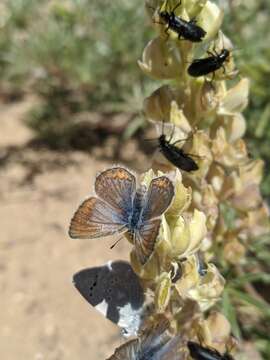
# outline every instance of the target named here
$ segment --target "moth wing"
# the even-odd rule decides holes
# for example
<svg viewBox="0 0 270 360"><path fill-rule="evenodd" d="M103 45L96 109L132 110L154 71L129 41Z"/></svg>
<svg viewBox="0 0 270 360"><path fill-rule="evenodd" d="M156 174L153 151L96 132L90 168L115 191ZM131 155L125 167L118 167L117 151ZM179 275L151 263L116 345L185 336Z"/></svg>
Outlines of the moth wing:
<svg viewBox="0 0 270 360"><path fill-rule="evenodd" d="M127 219L129 214L132 210L133 199L135 194L136 188L136 180L134 176L130 172L125 169L120 167L108 169L98 175L95 182L95 191L98 197L107 203L119 212L121 212L124 219Z"/></svg>
<svg viewBox="0 0 270 360"><path fill-rule="evenodd" d="M99 199L95 197L90 197L83 202L79 207L75 213L71 221L69 229L69 236L72 238L78 238L82 239L91 238L97 238L115 234L120 232L125 229L125 223L123 218L121 214L104 202Z"/></svg>
<svg viewBox="0 0 270 360"><path fill-rule="evenodd" d="M153 253L161 222L161 220L159 219L153 219L155 220L148 221L144 223L138 231L135 231L135 251L139 260L143 266L146 262L147 262L152 253Z"/></svg>

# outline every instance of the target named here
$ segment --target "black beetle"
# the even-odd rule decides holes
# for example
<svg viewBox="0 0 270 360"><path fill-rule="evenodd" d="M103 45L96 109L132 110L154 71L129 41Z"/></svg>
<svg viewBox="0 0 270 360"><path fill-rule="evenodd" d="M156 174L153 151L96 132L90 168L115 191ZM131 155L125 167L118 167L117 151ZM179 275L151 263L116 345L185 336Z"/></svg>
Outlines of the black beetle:
<svg viewBox="0 0 270 360"><path fill-rule="evenodd" d="M165 10L163 11L159 11L159 16L166 24L160 23L167 26L165 30L166 34L169 36L168 30L171 30L178 34L178 38L188 40L192 42L201 42L206 34L203 28L197 25L195 19L191 19L189 22L175 15L175 10L181 5L181 1L170 11ZM167 6L167 1L166 4ZM166 10L166 5L165 8Z"/></svg>
<svg viewBox="0 0 270 360"><path fill-rule="evenodd" d="M189 138L185 139L177 140L176 142L172 143L171 142L174 130L172 133L169 140L167 140L165 135L163 131L164 126L164 122L163 121L162 134L158 137L159 148L164 157L175 166L180 169L189 172L194 171L199 169L198 164L197 166L196 162L190 157L195 155L188 154L183 151L183 149L176 147L176 143L187 140Z"/></svg>
<svg viewBox="0 0 270 360"><path fill-rule="evenodd" d="M192 341L188 341L187 345L190 353L190 356L195 360L234 360L232 356L227 352L222 355L217 350L204 347L197 343Z"/></svg>
<svg viewBox="0 0 270 360"><path fill-rule="evenodd" d="M198 77L213 73L213 78L214 76L216 71L223 67L223 69L224 74L226 70L224 66L225 61L228 61L230 55L230 51L227 49L223 48L219 53L214 50L213 52L207 51L208 57L200 59L194 59L191 64L188 68L188 74L193 77Z"/></svg>

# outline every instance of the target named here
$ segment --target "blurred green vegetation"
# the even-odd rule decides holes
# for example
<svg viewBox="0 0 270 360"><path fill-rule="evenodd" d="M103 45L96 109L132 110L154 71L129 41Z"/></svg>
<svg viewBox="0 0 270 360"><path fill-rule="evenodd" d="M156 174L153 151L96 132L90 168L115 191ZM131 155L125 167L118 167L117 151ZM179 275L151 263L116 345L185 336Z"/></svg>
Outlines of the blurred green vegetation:
<svg viewBox="0 0 270 360"><path fill-rule="evenodd" d="M60 1L32 0L3 0L0 6L1 13L0 28L0 75L1 79L0 94L13 94L35 93L40 100L33 110L27 123L36 131L38 136L52 146L62 147L69 143L75 116L79 113L92 111L107 112L127 112L135 115L125 132L125 136L132 136L143 123L139 113L144 96L150 93L151 86L159 87L157 83L152 84L140 71L135 61L141 57L142 50L150 37L151 28L145 15L141 0L128 1L124 0L64 0ZM221 4L226 4L225 9L224 32L232 39L239 51L234 51L241 74L251 79L251 89L250 104L245 113L248 124L247 136L251 156L264 158L266 165L265 179L262 185L263 194L270 198L270 105L269 83L270 79L270 39L269 22L270 4L269 0L229 0Z"/></svg>
<svg viewBox="0 0 270 360"><path fill-rule="evenodd" d="M270 12L270 0L229 0L229 5L225 14L224 31L230 37L234 44L236 49L235 53L236 61L241 74L250 78L251 84L250 102L245 114L247 121L247 130L246 139L247 139L251 156L263 158L265 162L265 175L261 190L270 201L270 101L269 80L270 82L270 32L269 28Z"/></svg>
<svg viewBox="0 0 270 360"><path fill-rule="evenodd" d="M138 114L145 94L150 92L148 86L150 82L141 72L135 61L141 57L142 51L149 38L150 27L145 27L146 17L140 0L133 1L117 0L112 2L107 0L73 0L59 1L9 0L2 4L4 16L2 20L0 36L0 68L1 84L0 93L35 93L41 101L33 110L28 123L37 133L39 137L53 146L61 147L69 142L74 118L79 112L93 111L108 112L125 112ZM126 133L132 135L143 123L135 116Z"/></svg>

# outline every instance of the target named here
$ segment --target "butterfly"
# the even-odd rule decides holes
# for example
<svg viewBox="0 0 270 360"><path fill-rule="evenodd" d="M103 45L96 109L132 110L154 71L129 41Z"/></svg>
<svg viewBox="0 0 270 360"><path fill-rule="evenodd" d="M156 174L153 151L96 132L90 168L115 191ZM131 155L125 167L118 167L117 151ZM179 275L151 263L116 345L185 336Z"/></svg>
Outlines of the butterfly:
<svg viewBox="0 0 270 360"><path fill-rule="evenodd" d="M188 341L187 345L192 359L197 360L234 360L232 356L227 352L222 355L215 349L208 348L201 345L197 343L192 341Z"/></svg>
<svg viewBox="0 0 270 360"><path fill-rule="evenodd" d="M113 355L106 360L180 360L184 358L181 355L181 346L182 340L180 335L172 337L167 334L166 331L169 325L168 320L164 318L160 320L150 328L150 327L143 332L140 337L129 341L125 343L116 349Z"/></svg>
<svg viewBox="0 0 270 360"><path fill-rule="evenodd" d="M123 329L123 335L127 336L136 335L144 321L144 319L148 314L149 309L146 304L144 292L138 277L128 262L124 261L112 261L103 266L88 268L77 272L73 277L73 283L79 292L87 301L107 318Z"/></svg>
<svg viewBox="0 0 270 360"><path fill-rule="evenodd" d="M75 213L70 223L69 234L71 238L97 238L120 233L126 233L134 243L136 255L143 266L146 263L153 251L161 222L160 218L170 205L174 195L174 187L171 181L165 176L161 176L153 179L150 184L148 189L144 186L140 186L136 191L136 180L134 175L124 168L120 167L113 167L102 172L96 177L95 184L95 190L96 196L92 196L83 202Z"/></svg>

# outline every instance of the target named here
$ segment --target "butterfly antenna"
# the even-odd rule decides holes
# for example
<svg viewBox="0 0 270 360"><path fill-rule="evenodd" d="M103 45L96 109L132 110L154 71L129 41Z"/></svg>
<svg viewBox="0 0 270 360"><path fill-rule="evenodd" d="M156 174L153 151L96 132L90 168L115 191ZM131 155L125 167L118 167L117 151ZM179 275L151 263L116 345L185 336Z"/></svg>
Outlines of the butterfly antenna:
<svg viewBox="0 0 270 360"><path fill-rule="evenodd" d="M120 239L121 241L123 237L122 236L118 239L117 240L114 244L113 243L110 247L110 249L113 249L120 241Z"/></svg>

